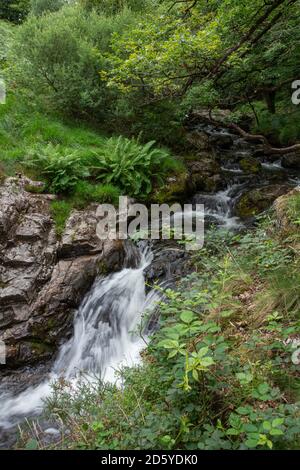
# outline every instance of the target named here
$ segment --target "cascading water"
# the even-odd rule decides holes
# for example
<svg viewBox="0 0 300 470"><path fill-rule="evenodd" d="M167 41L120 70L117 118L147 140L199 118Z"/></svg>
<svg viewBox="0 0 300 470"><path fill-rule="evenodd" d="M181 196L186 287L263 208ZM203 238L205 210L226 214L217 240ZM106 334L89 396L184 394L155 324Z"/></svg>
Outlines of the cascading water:
<svg viewBox="0 0 300 470"><path fill-rule="evenodd" d="M226 190L220 191L214 194L198 194L194 196L193 203L204 204L205 208L205 216L213 222L215 222L223 228L228 230L241 228L242 226L241 220L237 217L233 216L233 209L235 201L240 194L240 190L245 186L241 184L230 185Z"/></svg>
<svg viewBox="0 0 300 470"><path fill-rule="evenodd" d="M141 351L145 346L145 341L137 331L143 312L150 310L154 307L159 296L156 290L152 290L146 295L144 271L151 262L153 254L147 249L141 253L141 261L136 269L127 268L104 279L98 279L90 292L83 302L74 319L74 333L71 339L62 346L51 372L45 381L38 386L29 388L17 396L12 396L3 392L1 398L0 421L0 427L9 428L26 416L41 413L44 399L51 393L51 383L61 377L70 380L76 380L76 376L83 371L90 377L100 378L105 381L115 382L117 380L115 372L123 366L131 366L138 363Z"/></svg>

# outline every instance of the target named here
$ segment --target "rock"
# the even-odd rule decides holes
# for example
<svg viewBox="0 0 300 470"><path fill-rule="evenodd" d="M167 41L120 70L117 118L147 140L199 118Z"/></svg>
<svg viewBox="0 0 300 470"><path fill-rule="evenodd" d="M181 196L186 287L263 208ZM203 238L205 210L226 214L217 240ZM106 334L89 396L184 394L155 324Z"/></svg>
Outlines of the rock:
<svg viewBox="0 0 300 470"><path fill-rule="evenodd" d="M241 169L246 173L249 174L254 174L258 173L262 170L262 166L260 162L254 158L249 156L240 160L239 164Z"/></svg>
<svg viewBox="0 0 300 470"><path fill-rule="evenodd" d="M27 192L26 188L38 186L24 178L7 178L0 187L0 341L5 341L7 356L7 367L15 367L52 357L60 342L70 331L74 313L99 273L114 271L122 267L126 255L123 243L119 241L100 241L96 235L96 204L82 211L73 211L67 223L60 242L57 238L55 228L50 212L50 202L54 196Z"/></svg>
<svg viewBox="0 0 300 470"><path fill-rule="evenodd" d="M214 147L218 147L221 149L230 149L233 145L233 141L232 137L228 134L222 133L218 133L220 134L214 134L209 137L209 143Z"/></svg>
<svg viewBox="0 0 300 470"><path fill-rule="evenodd" d="M176 202L185 199L188 193L188 188L189 174L187 170L183 171L179 174L168 177L163 187L156 188L153 192L151 198L151 202L158 204Z"/></svg>
<svg viewBox="0 0 300 470"><path fill-rule="evenodd" d="M196 131L189 132L187 135L187 139L189 143L190 143L199 150L209 150L210 148L209 136L205 132L198 130L194 130Z"/></svg>
<svg viewBox="0 0 300 470"><path fill-rule="evenodd" d="M222 186L221 167L218 162L216 162L214 158L209 158L205 152L203 157L200 153L197 160L187 162L190 173L190 186L192 191L198 191L215 192Z"/></svg>
<svg viewBox="0 0 300 470"><path fill-rule="evenodd" d="M285 155L284 155L282 159L282 165L284 168L291 169L299 170L300 168L300 154L298 153L293 153Z"/></svg>
<svg viewBox="0 0 300 470"><path fill-rule="evenodd" d="M294 199L300 200L300 188L298 187L289 192L289 193L282 196L277 199L274 204L276 215L276 225L279 233L282 238L286 238L294 234L298 235L299 229L299 226L294 223L291 216L291 212L288 208ZM298 243L298 250L299 248L299 241ZM298 236L296 238L298 241Z"/></svg>
<svg viewBox="0 0 300 470"><path fill-rule="evenodd" d="M243 194L236 205L235 212L238 217L244 218L252 217L257 215L270 207L277 198L286 193L290 190L290 186L281 184L275 185L276 184L268 186L253 189Z"/></svg>
<svg viewBox="0 0 300 470"><path fill-rule="evenodd" d="M231 111L229 110L220 109L216 109L210 112L208 109L204 108L200 109L196 109L188 115L186 120L188 124L199 125L199 123L204 123L211 124L211 120L221 122L229 119L231 115Z"/></svg>

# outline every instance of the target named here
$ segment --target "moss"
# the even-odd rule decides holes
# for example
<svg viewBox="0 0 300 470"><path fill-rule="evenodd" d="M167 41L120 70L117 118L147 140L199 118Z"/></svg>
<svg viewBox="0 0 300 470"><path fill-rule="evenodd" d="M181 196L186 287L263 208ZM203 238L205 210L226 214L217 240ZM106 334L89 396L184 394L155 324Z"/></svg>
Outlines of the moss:
<svg viewBox="0 0 300 470"><path fill-rule="evenodd" d="M254 158L252 157L246 157L248 158L244 158L238 163L240 164L240 168L246 173L251 173L255 174L259 173L262 169L262 167L261 163Z"/></svg>
<svg viewBox="0 0 300 470"><path fill-rule="evenodd" d="M237 205L236 210L237 215L242 218L246 218L251 217L257 215L260 211L257 207L253 206L253 203L249 197L249 195L245 194L247 195L243 195Z"/></svg>
<svg viewBox="0 0 300 470"><path fill-rule="evenodd" d="M30 193L36 194L40 194L44 192L45 190L45 186L44 184L38 185L34 185L26 184L25 186L25 190Z"/></svg>
<svg viewBox="0 0 300 470"><path fill-rule="evenodd" d="M160 204L165 203L178 201L186 196L188 191L187 186L189 176L187 170L181 173L173 176L169 178L168 182L161 187L156 189L153 193L151 197L151 202Z"/></svg>
<svg viewBox="0 0 300 470"><path fill-rule="evenodd" d="M103 275L104 275L108 274L109 270L109 269L105 261L102 260L97 263L97 268L98 274Z"/></svg>
<svg viewBox="0 0 300 470"><path fill-rule="evenodd" d="M242 218L246 218L250 217L255 216L267 209L272 205L275 200L287 192L290 188L286 185L270 185L272 186L263 187L252 190L246 193L242 196L237 204L236 209L236 215Z"/></svg>
<svg viewBox="0 0 300 470"><path fill-rule="evenodd" d="M43 354L48 354L53 352L52 347L42 342L36 341L29 341L31 342L27 343L31 350L33 354L40 356L45 355Z"/></svg>

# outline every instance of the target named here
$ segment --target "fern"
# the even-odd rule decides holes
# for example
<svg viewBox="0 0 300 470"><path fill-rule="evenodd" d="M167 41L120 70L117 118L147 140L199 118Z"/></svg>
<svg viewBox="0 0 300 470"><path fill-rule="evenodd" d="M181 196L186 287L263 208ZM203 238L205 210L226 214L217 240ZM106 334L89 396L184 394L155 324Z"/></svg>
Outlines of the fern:
<svg viewBox="0 0 300 470"><path fill-rule="evenodd" d="M70 193L79 181L89 176L89 171L87 165L79 151L72 149L63 149L59 146L55 146L52 144L48 144L47 146L37 145L34 148L30 150L28 158L25 162L26 166L33 169L40 175L45 178L47 189L55 193Z"/></svg>
<svg viewBox="0 0 300 470"><path fill-rule="evenodd" d="M153 179L161 183L162 175L165 171L165 161L171 158L167 151L155 147L155 141L151 141L143 145L139 143L139 141L135 139L130 140L122 136L117 138L113 137L108 140L100 154L95 155L93 170L95 171L97 179L107 183L115 184L128 194L134 196L145 196L151 192Z"/></svg>

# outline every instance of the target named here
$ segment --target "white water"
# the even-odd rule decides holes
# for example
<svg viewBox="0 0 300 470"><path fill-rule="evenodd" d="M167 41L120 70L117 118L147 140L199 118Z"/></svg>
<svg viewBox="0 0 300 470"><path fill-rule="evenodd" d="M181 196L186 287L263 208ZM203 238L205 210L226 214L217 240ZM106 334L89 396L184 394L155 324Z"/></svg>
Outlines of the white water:
<svg viewBox="0 0 300 470"><path fill-rule="evenodd" d="M232 207L234 200L232 196L232 192L237 192L242 185L233 185L224 190L220 191L215 194L202 196L199 202L203 202L205 206L205 216L209 216L217 222L221 227L225 229L232 230L237 229L242 226L242 222L239 218L232 215Z"/></svg>
<svg viewBox="0 0 300 470"><path fill-rule="evenodd" d="M272 163L270 162L264 162L262 163L262 167L269 170L276 170L283 169L281 162L281 160L278 160Z"/></svg>
<svg viewBox="0 0 300 470"><path fill-rule="evenodd" d="M100 378L106 381L117 382L116 371L123 366L131 366L139 362L141 350L145 347L145 341L137 331L143 312L154 307L159 297L156 291L151 291L146 296L145 287L144 269L152 262L152 254L144 251L139 267L135 269L125 269L102 280L96 281L91 291L82 304L74 319L74 333L72 338L62 346L57 359L49 376L44 382L37 386L28 388L17 396L9 396L3 392L1 397L0 427L9 428L26 416L38 413L42 410L45 398L51 394L51 384L61 377L76 382L76 376L82 372L91 377Z"/></svg>

